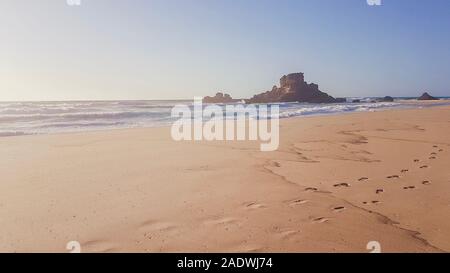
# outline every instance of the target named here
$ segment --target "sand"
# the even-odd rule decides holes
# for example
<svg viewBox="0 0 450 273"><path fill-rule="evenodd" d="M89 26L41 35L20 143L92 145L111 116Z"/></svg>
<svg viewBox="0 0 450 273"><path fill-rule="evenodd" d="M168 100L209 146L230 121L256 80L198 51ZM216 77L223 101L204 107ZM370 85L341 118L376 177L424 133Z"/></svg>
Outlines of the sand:
<svg viewBox="0 0 450 273"><path fill-rule="evenodd" d="M0 252L68 252L65 245L70 241L79 241L83 252L369 252L366 247L370 241L380 242L382 252L445 252L450 251L450 115L450 106L410 110L394 110L333 116L292 118L281 121L280 149L275 152L260 152L258 142L174 142L170 137L170 128L133 129L78 133L0 138Z"/></svg>

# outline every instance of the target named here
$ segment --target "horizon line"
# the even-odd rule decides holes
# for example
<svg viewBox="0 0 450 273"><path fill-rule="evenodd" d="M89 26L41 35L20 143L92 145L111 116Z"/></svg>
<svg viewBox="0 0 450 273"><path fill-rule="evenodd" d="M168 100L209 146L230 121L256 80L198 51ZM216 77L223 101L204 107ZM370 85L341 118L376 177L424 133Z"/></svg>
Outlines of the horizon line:
<svg viewBox="0 0 450 273"><path fill-rule="evenodd" d="M5 103L26 102L106 102L129 101L189 101L194 99L192 98L188 99L74 99L52 100L0 100L0 103ZM352 98L382 98L386 96L363 96L361 97L355 96L345 97L340 97L345 99ZM392 98L397 99L415 99L421 96L392 96ZM443 98L441 99L449 98L450 100L450 95L446 96L434 96L437 98ZM244 99L235 99L238 100L246 100ZM293 101L292 103L298 103Z"/></svg>

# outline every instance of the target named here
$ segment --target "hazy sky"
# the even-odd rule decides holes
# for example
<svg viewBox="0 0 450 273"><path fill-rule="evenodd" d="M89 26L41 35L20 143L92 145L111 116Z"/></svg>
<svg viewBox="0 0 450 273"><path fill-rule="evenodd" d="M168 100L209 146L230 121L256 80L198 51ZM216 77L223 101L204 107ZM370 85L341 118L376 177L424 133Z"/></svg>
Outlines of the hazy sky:
<svg viewBox="0 0 450 273"><path fill-rule="evenodd" d="M82 0L81 6L68 6L65 0L0 0L0 100L139 99L172 99L208 95L221 91L229 92L234 97L249 97L255 93L271 89L283 74L294 72L304 72L308 82L317 82L322 90L334 96L416 96L425 90L440 96L450 95L450 0L382 0L383 6L368 6L365 0L156 0Z"/></svg>

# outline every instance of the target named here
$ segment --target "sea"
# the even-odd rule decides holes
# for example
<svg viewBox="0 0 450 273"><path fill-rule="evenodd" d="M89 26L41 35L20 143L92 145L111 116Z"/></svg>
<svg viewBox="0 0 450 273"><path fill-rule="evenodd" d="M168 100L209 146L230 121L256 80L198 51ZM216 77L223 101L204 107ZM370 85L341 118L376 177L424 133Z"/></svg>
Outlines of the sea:
<svg viewBox="0 0 450 273"><path fill-rule="evenodd" d="M177 105L186 105L193 108L193 100L140 100L138 101L80 101L26 102L0 102L0 137L8 137L26 135L105 130L127 128L159 127L170 126L177 118L171 116L171 109ZM323 115L333 115L356 112L380 111L390 109L400 109L430 107L445 105L450 105L450 98L443 98L439 103L423 104L408 98L399 98L394 102L386 102L370 103L374 98L347 98L348 103L330 104L284 103L277 104L280 110L280 118L301 117ZM360 103L352 103L356 99L360 100ZM226 105L220 105L224 110Z"/></svg>

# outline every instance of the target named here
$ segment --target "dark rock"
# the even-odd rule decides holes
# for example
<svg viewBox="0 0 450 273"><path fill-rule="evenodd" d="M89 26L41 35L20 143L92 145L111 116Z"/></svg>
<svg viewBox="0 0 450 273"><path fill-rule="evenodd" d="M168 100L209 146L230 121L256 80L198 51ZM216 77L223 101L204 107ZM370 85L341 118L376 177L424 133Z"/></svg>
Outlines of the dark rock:
<svg viewBox="0 0 450 273"><path fill-rule="evenodd" d="M377 102L394 102L394 98L390 96L384 96L386 97L377 99Z"/></svg>
<svg viewBox="0 0 450 273"><path fill-rule="evenodd" d="M234 100L229 94L224 94L219 92L213 97L208 96L203 98L203 102L206 103L232 103L237 101L238 100Z"/></svg>
<svg viewBox="0 0 450 273"><path fill-rule="evenodd" d="M336 99L319 90L319 86L317 84L305 82L303 73L295 73L283 76L280 80L280 87L274 86L271 91L269 91L256 95L245 102L248 103L262 103L285 102L296 102L319 103L330 103L345 102L345 99Z"/></svg>
<svg viewBox="0 0 450 273"><path fill-rule="evenodd" d="M423 95L418 98L418 100L439 100L439 99L432 96L426 92Z"/></svg>
<svg viewBox="0 0 450 273"><path fill-rule="evenodd" d="M356 100L352 100L352 103L361 103L361 100L359 99L354 99Z"/></svg>

